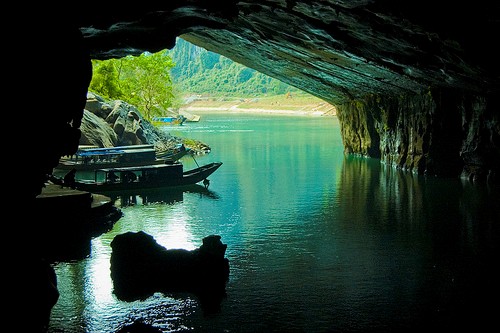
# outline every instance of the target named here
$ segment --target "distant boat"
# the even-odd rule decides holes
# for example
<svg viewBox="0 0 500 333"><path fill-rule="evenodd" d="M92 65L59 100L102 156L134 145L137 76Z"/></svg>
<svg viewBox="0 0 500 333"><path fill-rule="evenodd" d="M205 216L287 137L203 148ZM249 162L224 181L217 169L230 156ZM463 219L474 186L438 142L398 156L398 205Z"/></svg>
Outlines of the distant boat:
<svg viewBox="0 0 500 333"><path fill-rule="evenodd" d="M221 166L223 162L214 162L186 171L183 170L183 166L179 161L167 164L160 164L132 167L95 169L95 176L93 180L75 180L73 184L74 188L83 191L94 193L103 193L116 192L123 193L132 192L137 193L138 190L172 187L179 187L193 185L203 181L206 188L208 183L207 178ZM53 183L64 186L64 181L62 177L52 175L51 179Z"/></svg>
<svg viewBox="0 0 500 333"><path fill-rule="evenodd" d="M151 122L153 125L160 126L166 126L183 125L187 118L182 115L177 115L179 116L159 116L153 117Z"/></svg>
<svg viewBox="0 0 500 333"><path fill-rule="evenodd" d="M78 171L92 171L99 168L126 167L138 166L156 164L166 164L164 163L175 161L187 153L177 146L175 149L162 151L158 153L153 144L147 144L143 145L137 145L110 147L105 148L87 147L81 146L74 155L70 156L62 157L55 169L62 170L68 170L75 169Z"/></svg>

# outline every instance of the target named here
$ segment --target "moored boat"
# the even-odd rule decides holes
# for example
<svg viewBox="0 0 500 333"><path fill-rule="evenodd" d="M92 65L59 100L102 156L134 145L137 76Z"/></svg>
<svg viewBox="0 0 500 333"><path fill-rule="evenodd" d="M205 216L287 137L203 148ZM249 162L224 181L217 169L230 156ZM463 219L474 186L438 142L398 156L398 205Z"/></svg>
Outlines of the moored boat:
<svg viewBox="0 0 500 333"><path fill-rule="evenodd" d="M182 125L186 120L186 116L185 118L182 114L177 116L161 116L153 117L151 121L152 124L158 126L163 126Z"/></svg>
<svg viewBox="0 0 500 333"><path fill-rule="evenodd" d="M188 171L183 171L183 165L177 161L173 163L131 167L113 168L103 168L95 170L93 180L76 179L73 184L76 189L93 193L124 192L128 191L133 192L144 189L149 189L171 187L179 187L191 185L201 182L208 186L207 178L221 166L223 162L213 162ZM52 175L52 181L57 184L64 185L63 178Z"/></svg>

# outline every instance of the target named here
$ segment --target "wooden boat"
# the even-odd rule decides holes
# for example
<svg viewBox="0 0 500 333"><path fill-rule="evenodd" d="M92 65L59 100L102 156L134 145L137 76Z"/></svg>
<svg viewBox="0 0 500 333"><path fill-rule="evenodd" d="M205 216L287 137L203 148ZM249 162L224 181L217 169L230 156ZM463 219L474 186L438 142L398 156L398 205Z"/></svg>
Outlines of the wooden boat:
<svg viewBox="0 0 500 333"><path fill-rule="evenodd" d="M76 189L93 193L126 192L133 192L138 193L139 190L170 187L179 187L192 185L204 181L223 164L220 162L213 162L185 172L182 164L178 162L173 163L131 167L113 168L104 168L95 170L95 176L93 180L76 179L73 184ZM55 183L64 186L64 182L62 177L58 177L53 175L50 179Z"/></svg>
<svg viewBox="0 0 500 333"><path fill-rule="evenodd" d="M101 148L90 147L92 148L81 147L75 155L61 158L58 165L55 169L64 170L76 169L78 171L91 171L102 168L125 167L159 164L175 161L187 153L178 148L158 153L152 144L144 145L119 146L115 147Z"/></svg>
<svg viewBox="0 0 500 333"><path fill-rule="evenodd" d="M186 121L186 117L182 116L183 115L180 115L176 116L161 116L153 117L151 121L152 124L158 126L163 126L182 125Z"/></svg>

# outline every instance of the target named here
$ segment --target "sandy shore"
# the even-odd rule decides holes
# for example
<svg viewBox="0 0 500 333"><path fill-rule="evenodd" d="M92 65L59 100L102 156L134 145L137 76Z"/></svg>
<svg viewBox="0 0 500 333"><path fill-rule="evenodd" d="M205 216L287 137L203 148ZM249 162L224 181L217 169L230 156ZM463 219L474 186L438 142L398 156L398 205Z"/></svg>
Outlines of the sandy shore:
<svg viewBox="0 0 500 333"><path fill-rule="evenodd" d="M290 110L286 110L274 109L274 110L255 108L238 108L216 107L189 107L185 108L180 108L179 113L186 112L193 114L207 112L213 112L236 113L257 113L280 114L296 115L317 116L321 116L325 115L325 112L319 111Z"/></svg>
<svg viewBox="0 0 500 333"><path fill-rule="evenodd" d="M291 115L314 116L335 116L336 114L334 107L322 108L321 107L315 108L311 108L295 110L290 109L258 108L242 108L237 105L232 105L230 106L193 106L181 107L178 111L182 114L201 114L205 112L212 112L235 113L261 113L281 115Z"/></svg>

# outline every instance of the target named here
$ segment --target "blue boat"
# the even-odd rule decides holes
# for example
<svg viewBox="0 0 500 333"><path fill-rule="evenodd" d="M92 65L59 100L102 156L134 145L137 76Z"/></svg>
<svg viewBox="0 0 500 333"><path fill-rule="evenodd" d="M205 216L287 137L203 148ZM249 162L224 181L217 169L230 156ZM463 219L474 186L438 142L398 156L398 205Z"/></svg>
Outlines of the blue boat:
<svg viewBox="0 0 500 333"><path fill-rule="evenodd" d="M177 115L179 116L161 116L153 117L151 122L153 125L160 126L164 126L183 125L187 118L182 115Z"/></svg>

